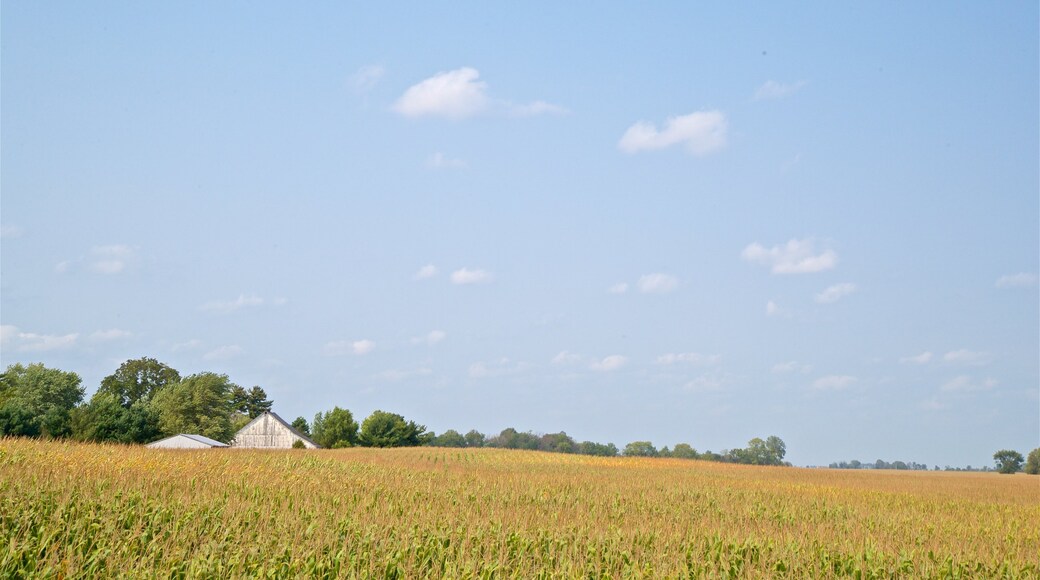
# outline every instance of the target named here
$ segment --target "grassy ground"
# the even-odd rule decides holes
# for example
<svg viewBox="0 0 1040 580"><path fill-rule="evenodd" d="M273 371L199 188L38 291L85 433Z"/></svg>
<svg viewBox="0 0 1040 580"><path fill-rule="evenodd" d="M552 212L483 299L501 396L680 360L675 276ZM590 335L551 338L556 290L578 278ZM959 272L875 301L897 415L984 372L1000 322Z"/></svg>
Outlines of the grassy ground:
<svg viewBox="0 0 1040 580"><path fill-rule="evenodd" d="M183 451L0 439L0 577L226 577L259 576L517 578L560 577L605 578L636 577L1039 577L1040 566L1040 477L974 473L886 472L753 467L667 459L599 458L517 451L436 449L277 451L219 450Z"/></svg>

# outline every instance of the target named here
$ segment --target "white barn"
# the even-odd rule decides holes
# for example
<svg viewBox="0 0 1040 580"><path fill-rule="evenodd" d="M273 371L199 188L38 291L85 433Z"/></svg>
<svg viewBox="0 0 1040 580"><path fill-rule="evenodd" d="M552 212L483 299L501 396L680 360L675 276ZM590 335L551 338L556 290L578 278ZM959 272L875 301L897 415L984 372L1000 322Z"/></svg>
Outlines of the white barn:
<svg viewBox="0 0 1040 580"><path fill-rule="evenodd" d="M153 448L180 449L194 449L223 448L228 447L228 445L210 438L195 434L179 434L147 444L146 447Z"/></svg>
<svg viewBox="0 0 1040 580"><path fill-rule="evenodd" d="M320 448L314 441L294 428L275 413L268 411L258 416L238 431L231 442L231 447L238 448L290 449L296 441L301 441L305 448L313 449Z"/></svg>

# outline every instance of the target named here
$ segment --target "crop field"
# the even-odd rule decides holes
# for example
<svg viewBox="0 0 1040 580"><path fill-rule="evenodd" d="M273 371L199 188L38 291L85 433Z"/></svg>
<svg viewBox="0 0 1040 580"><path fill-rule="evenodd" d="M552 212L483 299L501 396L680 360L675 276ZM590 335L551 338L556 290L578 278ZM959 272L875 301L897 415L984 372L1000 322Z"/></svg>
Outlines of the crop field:
<svg viewBox="0 0 1040 580"><path fill-rule="evenodd" d="M1040 478L982 473L884 472L755 467L672 459L603 458L505 450L428 448L265 451L237 450L179 451L0 438L0 578L157 577L601 578L660 577L1039 577L1040 568Z"/></svg>

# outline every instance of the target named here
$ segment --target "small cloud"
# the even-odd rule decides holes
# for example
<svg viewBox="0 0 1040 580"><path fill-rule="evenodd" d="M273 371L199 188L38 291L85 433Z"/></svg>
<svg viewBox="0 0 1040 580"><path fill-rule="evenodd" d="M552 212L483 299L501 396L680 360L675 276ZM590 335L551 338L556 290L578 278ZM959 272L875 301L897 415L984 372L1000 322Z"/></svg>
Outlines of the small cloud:
<svg viewBox="0 0 1040 580"><path fill-rule="evenodd" d="M21 238L24 234L24 229L18 226L10 224L2 224L0 227L0 238L6 239Z"/></svg>
<svg viewBox="0 0 1040 580"><path fill-rule="evenodd" d="M592 362L589 367L591 370L601 372L608 372L618 370L627 364L628 358L621 355L611 355L600 360Z"/></svg>
<svg viewBox="0 0 1040 580"><path fill-rule="evenodd" d="M933 352L927 351L917 355L900 358L900 362L906 364L926 364L931 361L933 357Z"/></svg>
<svg viewBox="0 0 1040 580"><path fill-rule="evenodd" d="M676 277L662 273L653 273L642 276L639 280L637 285L641 293L647 293L662 294L671 292L677 288L678 284L678 280Z"/></svg>
<svg viewBox="0 0 1040 580"><path fill-rule="evenodd" d="M843 390L847 388L857 381L855 377L844 375L829 375L817 379L812 384L813 390Z"/></svg>
<svg viewBox="0 0 1040 580"><path fill-rule="evenodd" d="M58 274L62 274L67 272L72 264L69 261L65 260L56 264L54 268L54 272Z"/></svg>
<svg viewBox="0 0 1040 580"><path fill-rule="evenodd" d="M172 351L176 352L188 350L193 350L202 347L202 341L198 339L192 339L187 341L179 343L174 344L171 348Z"/></svg>
<svg viewBox="0 0 1040 580"><path fill-rule="evenodd" d="M948 363L978 366L989 364L992 360L992 356L988 352L972 351L964 349L954 351L947 352L943 357L943 360Z"/></svg>
<svg viewBox="0 0 1040 580"><path fill-rule="evenodd" d="M806 374L812 371L812 365L803 364L796 361L789 361L782 363L778 363L773 366L771 370L772 374L784 374L797 373Z"/></svg>
<svg viewBox="0 0 1040 580"><path fill-rule="evenodd" d="M378 84L385 74L385 70L383 66L379 65L367 65L362 67L349 78L349 82L351 86L356 93L365 93L370 91Z"/></svg>
<svg viewBox="0 0 1040 580"><path fill-rule="evenodd" d="M362 356L371 352L375 347L375 343L367 339L352 341L342 340L329 342L324 346L323 351L326 355L333 356L351 355Z"/></svg>
<svg viewBox="0 0 1040 580"><path fill-rule="evenodd" d="M1024 288L1036 286L1039 279L1036 274L1021 272L1016 274L1001 276L995 283L995 287L1001 289Z"/></svg>
<svg viewBox="0 0 1040 580"><path fill-rule="evenodd" d="M454 70L438 73L408 88L393 106L394 110L405 117L437 116L457 120L467 118L483 112L489 107L490 101L486 94L487 84L479 80L479 71L468 66Z"/></svg>
<svg viewBox="0 0 1040 580"><path fill-rule="evenodd" d="M2 325L0 329L0 344L4 345L5 349L12 349L21 352L41 352L65 349L75 346L79 336L77 332L64 335L51 335L21 332L15 325Z"/></svg>
<svg viewBox="0 0 1040 580"><path fill-rule="evenodd" d="M557 354L551 361L552 364L557 365L570 365L579 363L583 360L581 356L565 350Z"/></svg>
<svg viewBox="0 0 1040 580"><path fill-rule="evenodd" d="M807 81L799 81L791 83L781 83L776 81L768 80L756 90L754 100L767 100L784 98L794 94L807 85Z"/></svg>
<svg viewBox="0 0 1040 580"><path fill-rule="evenodd" d="M690 392L699 393L715 391L721 390L725 384L725 380L719 376L711 375L705 375L696 378L686 383L683 387L683 389Z"/></svg>
<svg viewBox="0 0 1040 580"><path fill-rule="evenodd" d="M90 339L96 341L108 341L122 339L131 337L132 333L128 331L119 329L111 329L107 330L100 330L95 332L90 335Z"/></svg>
<svg viewBox="0 0 1040 580"><path fill-rule="evenodd" d="M502 358L498 360L490 362L477 362L470 365L468 372L470 378L478 379L516 374L526 370L528 365L521 362L514 362L507 358Z"/></svg>
<svg viewBox="0 0 1040 580"><path fill-rule="evenodd" d="M822 304L830 304L836 302L842 298L855 292L857 288L855 284L851 283L841 283L830 286L815 296L815 302Z"/></svg>
<svg viewBox="0 0 1040 580"><path fill-rule="evenodd" d="M780 307L774 300L768 300L766 306L766 315L770 317L790 318L791 314L787 309Z"/></svg>
<svg viewBox="0 0 1040 580"><path fill-rule="evenodd" d="M434 152L426 161L425 166L430 169L463 169L467 167L467 163L461 159L448 157L441 152Z"/></svg>
<svg viewBox="0 0 1040 580"><path fill-rule="evenodd" d="M941 390L947 392L970 392L990 390L996 387L998 381L992 378L988 378L980 382L975 381L970 377L966 375L960 375L948 381L942 385Z"/></svg>
<svg viewBox="0 0 1040 580"><path fill-rule="evenodd" d="M791 239L784 245L767 248L757 243L752 243L745 248L741 255L744 260L769 266L773 274L811 273L819 272L831 269L837 265L838 257L835 251L829 249L819 253L816 252L814 241L810 239L799 240Z"/></svg>
<svg viewBox="0 0 1040 580"><path fill-rule="evenodd" d="M493 276L490 272L480 269L469 269L464 267L455 271L450 275L450 279L453 284L460 285L487 283L493 281Z"/></svg>
<svg viewBox="0 0 1040 580"><path fill-rule="evenodd" d="M427 264L419 269L414 275L413 277L415 280L419 280L431 278L437 275L438 269L432 264Z"/></svg>
<svg viewBox="0 0 1040 580"><path fill-rule="evenodd" d="M248 307L257 307L264 304L264 300L256 295L249 295L241 294L236 299L228 301L210 301L200 307L201 310L222 313L230 313Z"/></svg>
<svg viewBox="0 0 1040 580"><path fill-rule="evenodd" d="M369 353L374 349L375 345L373 341L366 339L351 342L351 350L354 355L365 355Z"/></svg>
<svg viewBox="0 0 1040 580"><path fill-rule="evenodd" d="M547 114L552 115L563 115L569 112L566 108L539 100L528 104L522 105L509 105L509 112L512 116L521 117L529 117L543 115Z"/></svg>
<svg viewBox="0 0 1040 580"><path fill-rule="evenodd" d="M447 336L446 332L439 330L434 330L422 337L416 337L411 339L411 344L425 344L429 346L435 345L443 341Z"/></svg>
<svg viewBox="0 0 1040 580"><path fill-rule="evenodd" d="M719 150L725 146L727 139L727 121L725 115L718 110L697 112L667 119L663 129L659 130L654 124L643 121L638 122L629 127L618 143L619 149L630 154L642 151L649 151L662 149L677 145L684 145L690 154L697 156L702 156Z"/></svg>
<svg viewBox="0 0 1040 580"><path fill-rule="evenodd" d="M705 366L717 364L721 359L721 355L707 355L694 352L686 353L669 353L658 356L656 360L656 364L669 365L680 363L698 366Z"/></svg>
<svg viewBox="0 0 1040 580"><path fill-rule="evenodd" d="M202 358L205 360L225 360L237 357L245 351L238 345L227 345L225 346L221 346L204 354Z"/></svg>
<svg viewBox="0 0 1040 580"><path fill-rule="evenodd" d="M434 374L431 368L422 367L417 369L407 370L391 369L380 373L376 376L380 379L394 382L416 377L427 376Z"/></svg>
<svg viewBox="0 0 1040 580"><path fill-rule="evenodd" d="M108 275L121 273L126 268L128 261L134 257L135 251L130 247L125 245L115 244L114 245L94 246L91 250L92 257L89 266L93 272Z"/></svg>
<svg viewBox="0 0 1040 580"><path fill-rule="evenodd" d="M940 401L938 397L932 397L925 400L920 403L920 408L927 411L936 411L943 410L949 407L949 404L944 402Z"/></svg>
<svg viewBox="0 0 1040 580"><path fill-rule="evenodd" d="M624 282L620 282L609 287L607 291L612 294L624 294L628 291L629 285Z"/></svg>

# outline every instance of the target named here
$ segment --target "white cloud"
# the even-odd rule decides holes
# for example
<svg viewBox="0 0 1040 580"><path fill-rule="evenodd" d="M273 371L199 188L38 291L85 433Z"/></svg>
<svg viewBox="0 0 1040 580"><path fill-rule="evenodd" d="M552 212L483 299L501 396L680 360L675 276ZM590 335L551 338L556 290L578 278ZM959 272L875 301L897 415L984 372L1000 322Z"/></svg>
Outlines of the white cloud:
<svg viewBox="0 0 1040 580"><path fill-rule="evenodd" d="M450 279L453 284L462 285L484 283L488 283L493 280L493 276L490 272L480 269L469 269L465 267L455 271L450 275Z"/></svg>
<svg viewBox="0 0 1040 580"><path fill-rule="evenodd" d="M14 325L3 325L0 329L0 344L4 345L5 349L13 349L20 352L40 352L64 349L75 346L79 336L78 332L62 335L50 335L22 332Z"/></svg>
<svg viewBox="0 0 1040 580"><path fill-rule="evenodd" d="M426 376L432 375L433 373L432 369L425 367L421 367L413 370L407 370L391 369L380 373L376 376L382 380L391 381L399 381L415 377Z"/></svg>
<svg viewBox="0 0 1040 580"><path fill-rule="evenodd" d="M780 374L799 373L806 374L812 371L812 366L807 364L803 364L796 361L790 361L786 362L774 364L771 370L772 374Z"/></svg>
<svg viewBox="0 0 1040 580"><path fill-rule="evenodd" d="M331 341L324 346L323 351L326 355L335 356L346 355L350 354L360 356L370 353L375 347L375 343L367 339L352 341L343 340L337 341Z"/></svg>
<svg viewBox="0 0 1040 580"><path fill-rule="evenodd" d="M91 257L90 269L96 273L107 274L117 274L121 272L126 268L127 264L134 256L135 252L131 247L119 244L112 245L95 246L91 249L92 259Z"/></svg>
<svg viewBox="0 0 1040 580"><path fill-rule="evenodd" d="M698 366L704 366L717 364L721 359L721 355L707 355L694 352L686 353L669 353L658 356L656 360L656 364L669 365L679 363L688 364Z"/></svg>
<svg viewBox="0 0 1040 580"><path fill-rule="evenodd" d="M419 280L431 278L437 275L438 269L432 264L427 264L419 269L414 275L414 279Z"/></svg>
<svg viewBox="0 0 1040 580"><path fill-rule="evenodd" d="M171 348L172 351L177 352L187 350L193 350L198 348L202 346L202 341L198 339L191 339L184 342L174 344Z"/></svg>
<svg viewBox="0 0 1040 580"><path fill-rule="evenodd" d="M468 372L470 378L478 379L508 375L519 373L527 369L528 365L521 362L514 362L507 358L502 358L496 361L486 362L477 362L470 365Z"/></svg>
<svg viewBox="0 0 1040 580"><path fill-rule="evenodd" d="M678 279L672 275L661 273L653 273L642 276L639 280L637 285L641 293L650 293L661 294L671 292L677 288L678 284Z"/></svg>
<svg viewBox="0 0 1040 580"><path fill-rule="evenodd" d="M693 155L700 156L714 152L724 147L727 139L727 121L725 115L719 111L702 111L670 118L666 122L664 128L659 131L654 124L643 121L638 122L629 127L618 143L618 147L623 151L630 154L642 151L658 150L681 144Z"/></svg>
<svg viewBox="0 0 1040 580"><path fill-rule="evenodd" d="M441 152L436 152L426 159L425 166L430 169L463 169L467 167L467 163L463 160L458 158L452 158L447 156Z"/></svg>
<svg viewBox="0 0 1040 580"><path fill-rule="evenodd" d="M697 393L716 391L720 390L725 384L725 380L719 376L711 375L705 375L696 378L686 383L683 387L684 390Z"/></svg>
<svg viewBox="0 0 1040 580"><path fill-rule="evenodd" d="M769 266L774 274L811 273L832 269L837 265L838 255L832 250L826 250L817 254L813 239L796 240L791 238L785 245L767 248L757 243L752 243L745 248L741 255L744 260Z"/></svg>
<svg viewBox="0 0 1040 580"><path fill-rule="evenodd" d="M988 352L972 351L965 349L959 349L959 350L947 352L943 357L944 361L954 364L960 364L978 366L989 364L992 360L991 356Z"/></svg>
<svg viewBox="0 0 1040 580"><path fill-rule="evenodd" d="M628 290L629 285L624 282L620 282L615 284L608 288L608 293L615 294L625 294Z"/></svg>
<svg viewBox="0 0 1040 580"><path fill-rule="evenodd" d="M438 116L456 120L474 116L484 111L489 107L490 101L486 94L487 84L478 80L480 72L467 66L459 69L439 73L408 88L393 106L394 110L407 117Z"/></svg>
<svg viewBox="0 0 1040 580"><path fill-rule="evenodd" d="M429 346L435 345L446 339L447 335L444 331L438 330L433 330L423 337L416 337L411 339L411 344L425 344Z"/></svg>
<svg viewBox="0 0 1040 580"><path fill-rule="evenodd" d="M10 224L2 224L0 227L0 238L9 239L21 237L24 233L24 230L18 226Z"/></svg>
<svg viewBox="0 0 1040 580"><path fill-rule="evenodd" d="M768 80L756 90L755 96L755 100L761 100L778 99L790 96L797 92L808 83L805 81L799 81L791 83L782 83L772 80Z"/></svg>
<svg viewBox="0 0 1040 580"><path fill-rule="evenodd" d="M1021 272L1016 274L1001 276L995 283L995 287L1003 289L1031 287L1036 286L1039 279L1036 274Z"/></svg>
<svg viewBox="0 0 1040 580"><path fill-rule="evenodd" d="M522 105L510 105L509 110L510 114L517 117L531 117L545 114L560 115L565 114L569 112L566 108L539 100L528 104Z"/></svg>
<svg viewBox="0 0 1040 580"><path fill-rule="evenodd" d="M379 65L367 65L362 67L350 77L349 82L354 91L358 93L364 93L373 89L385 75L385 70L383 66Z"/></svg>
<svg viewBox="0 0 1040 580"><path fill-rule="evenodd" d="M128 331L119 329L110 329L108 330L100 330L95 332L90 335L90 340L101 341L108 341L132 337L132 333Z"/></svg>
<svg viewBox="0 0 1040 580"><path fill-rule="evenodd" d="M68 271L71 265L69 261L65 260L56 264L54 268L54 273L62 274Z"/></svg>
<svg viewBox="0 0 1040 580"><path fill-rule="evenodd" d="M567 365L580 363L582 360L581 356L565 350L557 354L551 361L553 365Z"/></svg>
<svg viewBox="0 0 1040 580"><path fill-rule="evenodd" d="M593 361L590 365L590 369L595 371L604 372L614 371L619 369L626 365L628 361L627 357L620 355L610 355L601 360Z"/></svg>
<svg viewBox="0 0 1040 580"><path fill-rule="evenodd" d="M948 381L942 385L941 390L948 392L970 392L988 390L992 389L999 383L994 378L988 378L980 382L974 381L971 377L964 375L960 375Z"/></svg>
<svg viewBox="0 0 1040 580"><path fill-rule="evenodd" d="M787 309L780 307L774 300L768 300L766 306L766 316L773 317L790 318L791 314Z"/></svg>
<svg viewBox="0 0 1040 580"><path fill-rule="evenodd" d="M828 375L817 379L812 384L812 388L816 390L842 390L847 388L857 381L855 377L844 375Z"/></svg>
<svg viewBox="0 0 1040 580"><path fill-rule="evenodd" d="M815 302L823 304L828 304L836 302L842 298L855 292L857 288L855 284L851 283L840 283L831 286L819 293L815 295Z"/></svg>
<svg viewBox="0 0 1040 580"><path fill-rule="evenodd" d="M256 307L264 304L264 299L255 295L249 295L241 294L236 299L228 301L211 301L204 304L200 307L202 310L223 313L228 313L236 311L246 307Z"/></svg>
<svg viewBox="0 0 1040 580"><path fill-rule="evenodd" d="M933 352L927 351L917 355L904 357L900 359L900 363L911 364L926 364L931 361L933 357Z"/></svg>
<svg viewBox="0 0 1040 580"><path fill-rule="evenodd" d="M204 354L202 358L205 360L227 360L241 355L244 351L239 345L227 345L225 346L221 346Z"/></svg>

